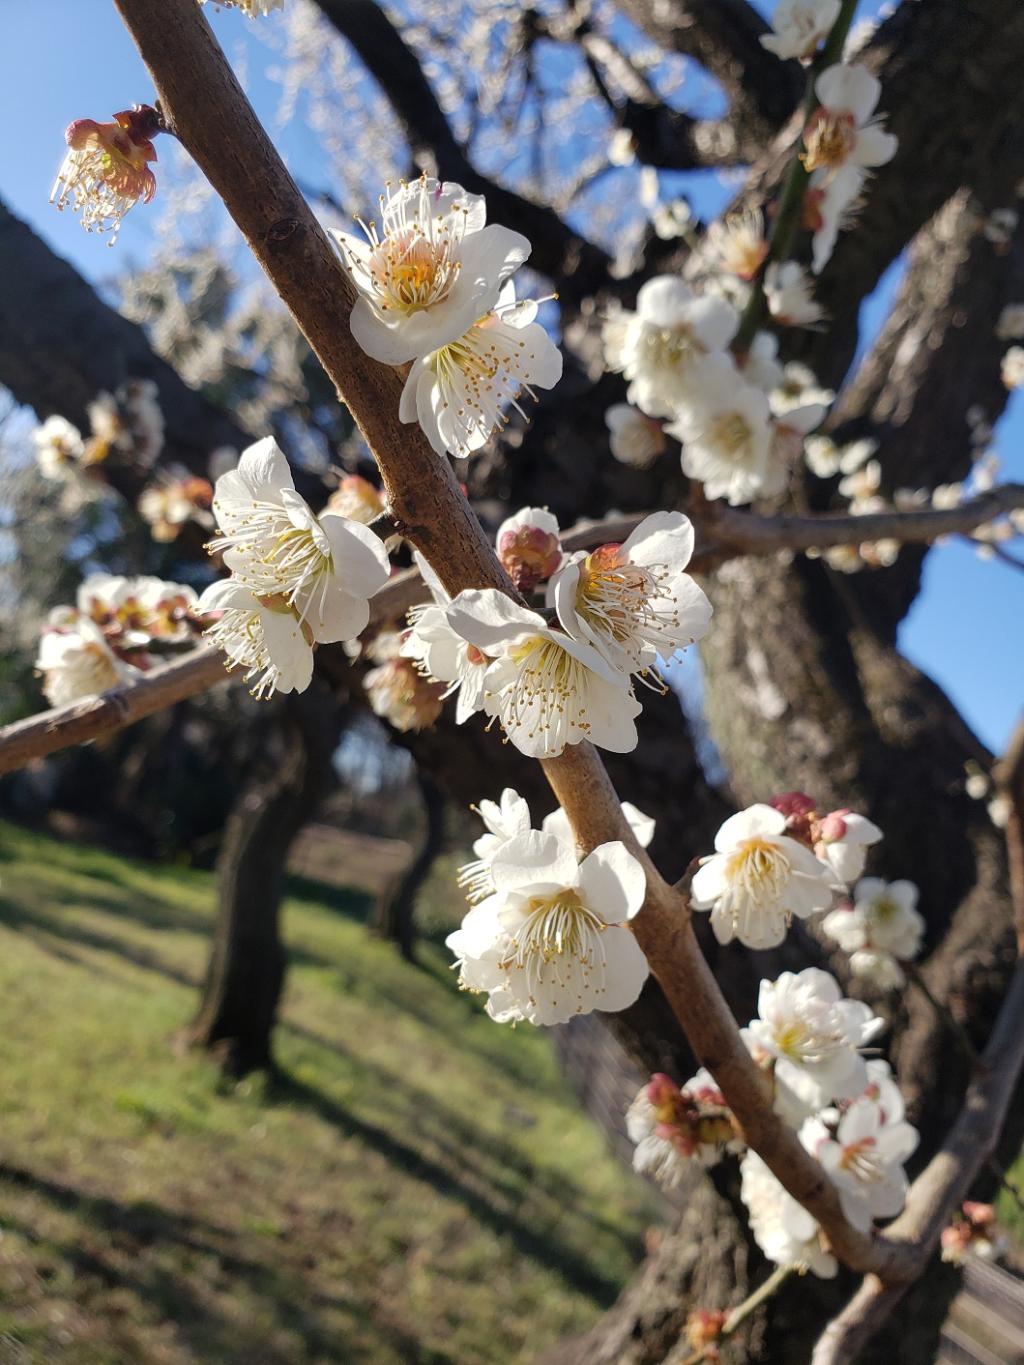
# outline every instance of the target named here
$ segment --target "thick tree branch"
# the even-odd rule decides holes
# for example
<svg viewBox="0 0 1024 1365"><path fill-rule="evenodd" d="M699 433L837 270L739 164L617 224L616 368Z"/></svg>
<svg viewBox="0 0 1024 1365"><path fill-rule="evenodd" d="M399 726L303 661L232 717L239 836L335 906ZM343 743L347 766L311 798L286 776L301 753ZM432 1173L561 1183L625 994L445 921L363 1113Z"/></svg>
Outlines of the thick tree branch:
<svg viewBox="0 0 1024 1365"><path fill-rule="evenodd" d="M533 244L532 266L554 280L567 299L590 292L607 277L610 259L604 251L572 231L550 207L533 202L476 171L456 139L415 54L375 0L315 0L324 15L354 49L391 104L417 164L441 178L456 181L470 191L486 195L490 215L528 236Z"/></svg>

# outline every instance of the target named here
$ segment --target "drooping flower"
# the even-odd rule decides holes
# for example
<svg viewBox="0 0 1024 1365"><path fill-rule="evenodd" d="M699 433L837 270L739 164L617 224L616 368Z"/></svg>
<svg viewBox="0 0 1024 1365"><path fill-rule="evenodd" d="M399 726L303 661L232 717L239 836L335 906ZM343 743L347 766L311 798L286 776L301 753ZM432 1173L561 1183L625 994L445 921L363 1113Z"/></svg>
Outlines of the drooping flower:
<svg viewBox="0 0 1024 1365"><path fill-rule="evenodd" d="M304 691L311 681L313 668L312 643L295 608L281 596L258 596L245 584L233 577L214 582L202 593L195 609L198 615L215 617L204 633L207 639L226 654L225 667L243 669L243 682L254 684L249 690L257 699L267 699L276 692Z"/></svg>
<svg viewBox="0 0 1024 1365"><path fill-rule="evenodd" d="M308 624L313 640L323 643L353 639L366 627L369 617L368 599L384 585L391 571L386 550L376 535L363 525L327 510L317 518L296 490L285 456L269 436L245 450L237 467L218 478L212 507L221 533L207 548L223 552L224 565L259 597L278 597L294 608L299 621Z"/></svg>
<svg viewBox="0 0 1024 1365"><path fill-rule="evenodd" d="M594 647L550 628L542 616L518 605L496 589L460 592L448 609L448 621L467 642L494 659L485 676L485 711L498 719L507 738L529 757L554 757L568 746L587 740L615 752L630 752L638 743L634 720L641 708L630 690L628 675L616 672Z"/></svg>
<svg viewBox="0 0 1024 1365"><path fill-rule="evenodd" d="M677 276L658 276L644 284L638 294L636 311L611 320L603 330L607 363L611 369L621 371L629 382L628 400L651 418L676 414L683 397L694 387L694 364L709 353L721 353L733 338L738 324L738 314L727 301L714 295L698 296Z"/></svg>
<svg viewBox="0 0 1024 1365"><path fill-rule="evenodd" d="M681 465L686 476L702 483L708 499L726 498L731 505L747 503L759 496L769 496L781 491L785 484L786 470L772 459L773 434L769 400L761 390L743 381L732 362L724 356L709 357L697 370L701 387L688 398L677 419L665 429L682 443Z"/></svg>
<svg viewBox="0 0 1024 1365"><path fill-rule="evenodd" d="M98 123L89 119L76 120L67 127L65 137L69 150L59 170L50 198L61 211L70 203L86 231L111 232L108 245L114 245L123 217L139 201L149 203L155 194L156 182L148 163L157 161L157 154L151 139L162 129L159 114L149 106L142 105L114 114L112 123Z"/></svg>
<svg viewBox="0 0 1024 1365"><path fill-rule="evenodd" d="M811 1112L838 1100L858 1097L868 1086L868 1072L861 1051L885 1025L883 1020L873 1016L867 1004L843 998L838 984L832 976L814 967L797 973L783 972L775 981L763 980L760 986L757 1018L751 1022L746 1033L761 1055L774 1059L775 1078Z"/></svg>
<svg viewBox="0 0 1024 1365"><path fill-rule="evenodd" d="M643 869L621 843L602 844L578 865L572 848L553 836L533 831L508 841L490 863L495 893L467 913L460 928L446 940L457 959L463 988L488 992L487 1012L499 1022L525 1020L537 1024L557 1024L593 1010L618 1011L635 1002L649 973L648 963L627 924L642 907L646 888Z"/></svg>
<svg viewBox="0 0 1024 1365"><path fill-rule="evenodd" d="M623 464L642 469L649 467L666 446L664 433L659 422L646 416L630 404L618 403L608 408L605 413L605 421L609 431L609 447L614 458Z"/></svg>
<svg viewBox="0 0 1024 1365"><path fill-rule="evenodd" d="M764 233L764 218L760 210L752 210L713 222L708 229L705 242L707 252L717 267L746 281L752 280L765 260L768 250L768 242Z"/></svg>
<svg viewBox="0 0 1024 1365"><path fill-rule="evenodd" d="M838 1261L825 1247L819 1226L813 1216L788 1193L756 1152L748 1149L741 1162L741 1197L746 1207L754 1239L768 1260L780 1266L792 1266L800 1271L809 1271L821 1278L834 1278L838 1270Z"/></svg>
<svg viewBox="0 0 1024 1365"><path fill-rule="evenodd" d="M749 947L764 950L782 943L791 917L805 918L828 907L832 899L832 872L809 849L786 834L786 816L769 806L760 803L727 819L715 838L716 853L703 859L692 881L691 902L695 910L711 912L711 924L717 940L724 944L737 939Z"/></svg>
<svg viewBox="0 0 1024 1365"><path fill-rule="evenodd" d="M829 67L818 76L815 82L815 92L820 103L808 121L803 134L804 149L802 159L807 170L813 172L821 170L831 175L846 167L875 168L888 162L895 154L898 143L896 137L884 130L879 119L872 117L881 93L881 83L862 65L840 63Z"/></svg>
<svg viewBox="0 0 1024 1365"><path fill-rule="evenodd" d="M495 545L497 556L518 590L526 596L555 572L563 559L557 518L545 508L526 507L504 521L496 533Z"/></svg>
<svg viewBox="0 0 1024 1365"><path fill-rule="evenodd" d="M119 658L110 647L102 630L88 617L80 617L65 629L46 628L42 633L35 665L42 676L42 690L52 707L63 706L87 696L100 694L137 676L137 670Z"/></svg>
<svg viewBox="0 0 1024 1365"><path fill-rule="evenodd" d="M905 1121L884 1122L879 1106L867 1099L857 1099L843 1112L834 1133L818 1118L808 1118L800 1130L800 1139L807 1150L819 1160L836 1187L845 1217L859 1230L867 1232L875 1219L892 1217L900 1212L905 1201L908 1180L902 1166L917 1147L919 1133Z"/></svg>
<svg viewBox="0 0 1024 1365"><path fill-rule="evenodd" d="M813 327L827 318L826 310L814 299L811 283L804 268L796 262L788 261L782 263L772 262L765 273L764 286L767 304L771 316L782 325L796 327Z"/></svg>
<svg viewBox="0 0 1024 1365"><path fill-rule="evenodd" d="M411 183L401 182L395 191L389 185L380 200L381 224L362 224L366 242L342 231L334 233L345 264L360 294L349 319L353 336L367 354L384 363L399 365L437 352L460 339L497 305L503 283L530 254L530 243L519 234L498 225L485 225L486 211L484 197L470 194L454 182L440 182L425 174Z"/></svg>
<svg viewBox="0 0 1024 1365"><path fill-rule="evenodd" d="M694 535L690 520L679 512L657 512L644 519L623 544L608 544L594 551L572 553L551 580L550 595L562 626L571 637L588 642L620 673L651 673L659 656L666 661L707 632L712 612L707 596L685 571L693 552Z"/></svg>
<svg viewBox="0 0 1024 1365"><path fill-rule="evenodd" d="M482 448L494 432L506 426L508 405L521 412L518 401L523 392L535 399L534 388L552 388L562 374L562 354L536 319L537 304L529 300L516 301L512 281L507 282L494 308L479 316L464 333L414 361L401 396L398 418L405 423L418 422L436 453L465 457Z"/></svg>
<svg viewBox="0 0 1024 1365"><path fill-rule="evenodd" d="M821 40L826 37L838 18L841 6L840 0L779 0L771 16L772 33L760 36L761 45L782 59L809 60L814 54Z"/></svg>

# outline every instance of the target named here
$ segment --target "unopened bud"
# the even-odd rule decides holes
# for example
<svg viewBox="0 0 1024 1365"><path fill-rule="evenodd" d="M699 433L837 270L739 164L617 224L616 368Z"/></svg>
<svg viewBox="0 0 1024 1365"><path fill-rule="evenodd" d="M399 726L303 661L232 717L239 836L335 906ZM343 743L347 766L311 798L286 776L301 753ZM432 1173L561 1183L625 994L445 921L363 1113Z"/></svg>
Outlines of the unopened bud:
<svg viewBox="0 0 1024 1365"><path fill-rule="evenodd" d="M497 533L496 546L498 557L518 590L524 593L530 593L558 569L562 556L557 519L544 508L524 508L502 524Z"/></svg>

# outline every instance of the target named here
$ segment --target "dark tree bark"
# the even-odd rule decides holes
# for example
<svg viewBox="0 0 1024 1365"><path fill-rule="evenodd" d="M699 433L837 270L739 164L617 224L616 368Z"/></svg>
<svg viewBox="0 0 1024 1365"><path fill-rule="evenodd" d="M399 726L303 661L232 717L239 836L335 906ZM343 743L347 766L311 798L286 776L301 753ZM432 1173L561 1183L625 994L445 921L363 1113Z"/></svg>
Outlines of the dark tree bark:
<svg viewBox="0 0 1024 1365"><path fill-rule="evenodd" d="M165 421L165 448L162 457L205 474L210 451L221 445L242 448L251 439L229 416L183 382L175 370L155 353L143 329L109 307L67 261L56 255L32 230L0 203L0 263L5 283L0 295L0 382L22 403L31 406L42 419L56 412L88 431L87 407L101 390L110 391L127 379L153 379Z"/></svg>
<svg viewBox="0 0 1024 1365"><path fill-rule="evenodd" d="M288 851L296 835L311 816L330 783L332 757L342 726L338 701L332 689L317 677L307 692L286 698L281 708L283 753L276 755L265 746L258 776L243 790L227 824L217 865L218 911L213 947L199 1010L187 1034L189 1043L213 1051L226 1073L235 1077L273 1066L272 1033L285 974L286 954L280 937L279 916Z"/></svg>
<svg viewBox="0 0 1024 1365"><path fill-rule="evenodd" d="M423 802L425 824L424 837L411 865L396 883L380 898L370 921L371 931L397 945L403 957L410 962L415 961L416 928L415 913L417 897L443 847L445 800L441 790L426 770L420 767L417 771L417 782Z"/></svg>

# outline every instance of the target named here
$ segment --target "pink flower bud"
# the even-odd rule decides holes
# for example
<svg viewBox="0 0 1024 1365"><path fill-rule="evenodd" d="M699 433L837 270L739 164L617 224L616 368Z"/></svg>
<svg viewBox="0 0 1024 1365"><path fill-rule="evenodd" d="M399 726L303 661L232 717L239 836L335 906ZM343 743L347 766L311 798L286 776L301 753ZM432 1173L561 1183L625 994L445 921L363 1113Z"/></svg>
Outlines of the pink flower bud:
<svg viewBox="0 0 1024 1365"><path fill-rule="evenodd" d="M497 533L496 546L499 559L520 592L529 593L554 573L561 563L562 555L556 518L545 509L525 508L502 524Z"/></svg>
<svg viewBox="0 0 1024 1365"><path fill-rule="evenodd" d="M827 843L839 841L844 837L847 831L847 825L843 816L849 811L836 811L828 814L819 823L819 838Z"/></svg>

